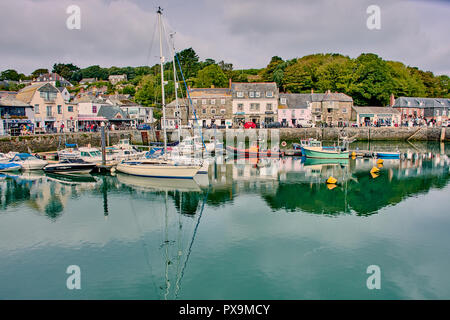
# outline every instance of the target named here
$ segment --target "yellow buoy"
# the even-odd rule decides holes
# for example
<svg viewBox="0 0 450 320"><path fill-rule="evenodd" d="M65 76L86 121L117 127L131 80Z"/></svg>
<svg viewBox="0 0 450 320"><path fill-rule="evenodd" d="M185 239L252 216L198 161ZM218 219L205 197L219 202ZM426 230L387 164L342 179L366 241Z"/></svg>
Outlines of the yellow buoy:
<svg viewBox="0 0 450 320"><path fill-rule="evenodd" d="M356 154L354 150L351 154L352 157L356 157Z"/></svg>
<svg viewBox="0 0 450 320"><path fill-rule="evenodd" d="M382 165L384 164L381 163L377 164L378 169L379 168L382 168L384 166Z"/></svg>
<svg viewBox="0 0 450 320"><path fill-rule="evenodd" d="M337 180L337 179L331 176L326 180L327 185L328 184L336 184Z"/></svg>
<svg viewBox="0 0 450 320"><path fill-rule="evenodd" d="M383 164L384 162L384 160L382 159L378 159L377 162L377 164Z"/></svg>
<svg viewBox="0 0 450 320"><path fill-rule="evenodd" d="M373 179L374 177L374 179L377 178L379 175L379 173L371 172L370 173Z"/></svg>
<svg viewBox="0 0 450 320"><path fill-rule="evenodd" d="M381 170L379 168L375 167L373 167L370 171L370 173L377 173Z"/></svg>
<svg viewBox="0 0 450 320"><path fill-rule="evenodd" d="M335 184L329 184L328 182L327 187L330 191L331 190L337 187L337 185Z"/></svg>

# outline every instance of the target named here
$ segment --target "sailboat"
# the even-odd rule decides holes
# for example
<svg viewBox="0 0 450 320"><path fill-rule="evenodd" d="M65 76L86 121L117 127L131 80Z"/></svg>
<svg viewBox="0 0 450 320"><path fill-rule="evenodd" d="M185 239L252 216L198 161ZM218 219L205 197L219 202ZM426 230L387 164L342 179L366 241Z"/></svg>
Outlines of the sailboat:
<svg viewBox="0 0 450 320"><path fill-rule="evenodd" d="M156 178L193 179L202 166L194 164L179 164L175 161L164 158L162 159L148 159L127 161L123 161L118 164L116 168L120 172L132 175ZM164 58L162 50L162 23L161 19L162 13L162 9L158 8L157 15L158 13L158 19L160 50L161 85L162 95L163 122L164 146L164 157L167 157L167 145L166 122L165 103L164 80L164 70L163 68Z"/></svg>

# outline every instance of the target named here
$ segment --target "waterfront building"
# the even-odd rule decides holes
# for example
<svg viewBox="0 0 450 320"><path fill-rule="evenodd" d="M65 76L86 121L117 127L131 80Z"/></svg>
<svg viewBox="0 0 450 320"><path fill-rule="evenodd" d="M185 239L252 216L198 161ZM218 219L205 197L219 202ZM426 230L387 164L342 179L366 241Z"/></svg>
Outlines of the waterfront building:
<svg viewBox="0 0 450 320"><path fill-rule="evenodd" d="M0 97L0 112L1 116L0 127L0 135L4 135L8 134L15 135L19 135L23 126L27 127L31 132L33 128L33 124L32 120L34 115L33 109L31 105L15 98L13 95L8 96Z"/></svg>
<svg viewBox="0 0 450 320"><path fill-rule="evenodd" d="M109 82L114 85L118 83L119 82L123 81L127 81L127 75L125 74L121 74L123 75L110 75L108 78Z"/></svg>
<svg viewBox="0 0 450 320"><path fill-rule="evenodd" d="M97 82L97 78L82 78L84 79L80 80L79 84L82 85L86 85L92 83Z"/></svg>
<svg viewBox="0 0 450 320"><path fill-rule="evenodd" d="M232 126L232 120L233 116L232 111L232 96L230 88L216 88L213 87L209 88L194 88L190 89L190 95L192 102L192 108L189 120L191 126L195 121L194 109L195 111L197 120L200 126L205 127L217 126L223 128Z"/></svg>
<svg viewBox="0 0 450 320"><path fill-rule="evenodd" d="M406 125L419 125L432 122L437 125L441 125L443 122L448 120L450 107L450 99L446 98L432 98L410 97L400 97L394 100L396 101L392 104L392 97L391 100L392 107L397 109L401 113L402 123Z"/></svg>
<svg viewBox="0 0 450 320"><path fill-rule="evenodd" d="M153 123L154 119L153 118L153 108L149 107L145 107L131 100L120 95L110 95L106 100L109 104L119 106L127 115L131 119L131 123L134 127L142 123Z"/></svg>
<svg viewBox="0 0 450 320"><path fill-rule="evenodd" d="M324 93L315 93L312 91L310 95L310 104L312 117L312 121L316 123L316 125L321 123L330 126L347 126L350 124L351 114L353 103L353 99L349 96L345 94L337 92L333 93L329 90Z"/></svg>
<svg viewBox="0 0 450 320"><path fill-rule="evenodd" d="M390 107L370 106L353 106L352 109L352 115L351 120L356 123L359 127L366 126L391 126L389 127L399 126L401 123L401 115L399 111L394 108Z"/></svg>
<svg viewBox="0 0 450 320"><path fill-rule="evenodd" d="M64 125L64 132L76 131L77 108L75 103L66 103L60 91L53 85L49 82L44 83L39 83L28 86L22 89L17 93L16 98L32 106L34 110L34 115L32 119L36 132L52 132L59 131L63 123Z"/></svg>
<svg viewBox="0 0 450 320"><path fill-rule="evenodd" d="M107 104L103 104L98 112L97 117L106 119L108 126L112 129L117 129L121 128L130 127L133 121L126 113L122 108L116 105Z"/></svg>
<svg viewBox="0 0 450 320"><path fill-rule="evenodd" d="M84 95L76 100L78 107L78 125L79 129L85 131L90 130L91 125L99 126L102 122L106 122L107 120L105 117L98 115L99 111L102 106L112 106L104 100L96 97L92 95Z"/></svg>
<svg viewBox="0 0 450 320"><path fill-rule="evenodd" d="M308 127L312 126L311 110L310 103L309 94L292 94L280 93L279 97L278 112L278 120L283 127L298 127L296 126Z"/></svg>
<svg viewBox="0 0 450 320"><path fill-rule="evenodd" d="M62 95L65 102L69 102L71 98L71 96L69 92L66 87L57 87L57 89L61 92L61 96Z"/></svg>
<svg viewBox="0 0 450 320"><path fill-rule="evenodd" d="M275 82L259 83L235 83L231 83L232 99L233 125L238 126L248 122L253 122L258 126L262 124L268 124L277 121L278 111L278 105L279 91Z"/></svg>

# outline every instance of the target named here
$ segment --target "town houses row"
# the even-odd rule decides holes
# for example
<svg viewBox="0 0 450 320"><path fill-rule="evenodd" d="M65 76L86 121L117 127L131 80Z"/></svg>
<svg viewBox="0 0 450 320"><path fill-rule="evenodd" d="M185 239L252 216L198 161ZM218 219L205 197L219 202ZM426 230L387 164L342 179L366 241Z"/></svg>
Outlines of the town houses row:
<svg viewBox="0 0 450 320"><path fill-rule="evenodd" d="M236 83L230 81L228 88L193 88L189 90L189 97L172 102L166 106L166 122L167 128L174 128L178 126L191 126L196 122L205 127L240 127L251 121L258 127L296 127L329 126L388 126L445 125L450 115L450 98L436 98L402 97L396 99L391 95L389 106L354 106L352 98L346 94L335 92L315 93L312 89L311 93L280 93L275 82L253 83Z"/></svg>
<svg viewBox="0 0 450 320"><path fill-rule="evenodd" d="M228 88L189 88L189 96L169 103L166 107L166 128L174 129L180 126L192 126L195 122L204 127L234 128L241 127L248 123L254 123L256 127L310 127L319 125L324 126L362 126L445 125L450 114L450 99L436 98L400 97L396 99L391 95L390 106L355 106L352 98L346 94L334 92L317 93L313 92L300 94L280 93L275 82L255 83L238 83L230 81ZM133 102L129 96L116 94L112 95L96 92L82 92L73 98L65 87L55 87L58 80L60 84L62 80L49 77L25 87L18 92L0 91L0 109L1 113L0 134L20 134L23 130L36 133L53 132L70 132L94 130L102 123L113 129L136 127L140 124L154 124L153 108L145 107Z"/></svg>

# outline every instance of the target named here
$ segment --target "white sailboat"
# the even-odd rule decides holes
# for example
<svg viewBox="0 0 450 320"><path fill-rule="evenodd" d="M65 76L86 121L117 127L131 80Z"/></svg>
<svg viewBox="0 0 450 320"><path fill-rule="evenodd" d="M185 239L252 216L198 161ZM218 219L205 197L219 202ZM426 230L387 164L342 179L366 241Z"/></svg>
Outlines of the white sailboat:
<svg viewBox="0 0 450 320"><path fill-rule="evenodd" d="M159 178L193 179L201 167L200 165L190 164L183 165L175 163L173 160L159 159L154 160L148 159L143 160L123 161L118 164L116 168L118 172L126 173L132 175L157 178ZM163 123L166 123L165 103L164 82L164 72L163 65L164 59L162 51L162 24L161 19L162 13L162 9L158 8L157 15L158 13L158 22L160 39L160 58L162 99L163 119ZM164 142L164 156L167 156L167 142L166 125L163 126Z"/></svg>

